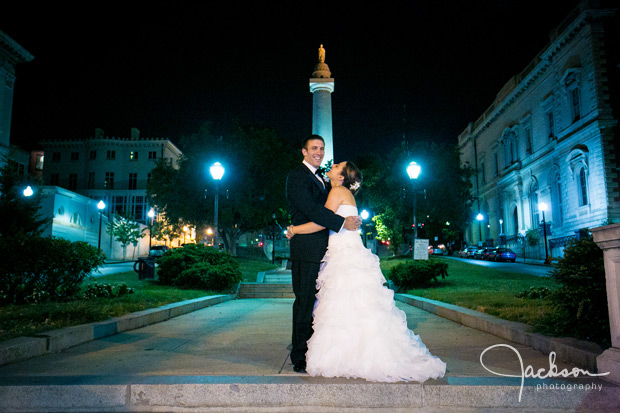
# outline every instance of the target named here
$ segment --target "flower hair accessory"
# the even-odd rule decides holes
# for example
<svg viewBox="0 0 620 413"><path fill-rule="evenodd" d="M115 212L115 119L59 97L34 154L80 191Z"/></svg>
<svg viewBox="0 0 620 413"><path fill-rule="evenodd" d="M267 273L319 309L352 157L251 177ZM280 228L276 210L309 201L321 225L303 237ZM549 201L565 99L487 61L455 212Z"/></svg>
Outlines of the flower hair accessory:
<svg viewBox="0 0 620 413"><path fill-rule="evenodd" d="M349 186L350 190L354 191L358 189L359 189L360 185L360 182L358 181L353 184Z"/></svg>

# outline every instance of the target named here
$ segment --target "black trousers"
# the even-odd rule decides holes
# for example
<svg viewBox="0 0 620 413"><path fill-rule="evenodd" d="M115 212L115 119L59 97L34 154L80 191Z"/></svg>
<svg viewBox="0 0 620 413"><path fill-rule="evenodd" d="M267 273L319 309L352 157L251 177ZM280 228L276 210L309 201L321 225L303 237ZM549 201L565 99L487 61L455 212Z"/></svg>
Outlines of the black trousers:
<svg viewBox="0 0 620 413"><path fill-rule="evenodd" d="M316 281L320 267L320 263L313 263L298 261L293 261L291 265L293 290L295 295L295 300L293 306L293 323L291 361L294 364L300 361L305 361L305 357L307 350L307 342L312 335L313 331L312 325L313 319L312 315L317 292L316 285Z"/></svg>

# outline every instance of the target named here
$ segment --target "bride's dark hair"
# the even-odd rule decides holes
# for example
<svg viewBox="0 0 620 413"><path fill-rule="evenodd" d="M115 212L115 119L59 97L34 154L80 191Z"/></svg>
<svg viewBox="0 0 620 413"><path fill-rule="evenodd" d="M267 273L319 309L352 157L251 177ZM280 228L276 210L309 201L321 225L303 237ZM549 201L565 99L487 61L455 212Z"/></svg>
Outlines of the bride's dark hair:
<svg viewBox="0 0 620 413"><path fill-rule="evenodd" d="M344 178L342 185L347 188L355 195L359 190L361 186L362 180L362 174L360 170L353 162L347 161L346 165L342 170L341 174Z"/></svg>

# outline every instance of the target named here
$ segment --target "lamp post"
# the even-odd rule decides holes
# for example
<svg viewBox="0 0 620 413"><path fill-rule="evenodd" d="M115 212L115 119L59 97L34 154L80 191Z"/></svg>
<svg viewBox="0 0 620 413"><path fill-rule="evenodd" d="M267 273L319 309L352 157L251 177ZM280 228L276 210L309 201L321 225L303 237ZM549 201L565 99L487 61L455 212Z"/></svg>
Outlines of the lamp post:
<svg viewBox="0 0 620 413"><path fill-rule="evenodd" d="M500 246L503 245L504 238L503 229L503 219L499 219L500 229L499 238L499 242Z"/></svg>
<svg viewBox="0 0 620 413"><path fill-rule="evenodd" d="M407 173L412 183L413 201L413 229L412 252L412 258L415 262L415 243L417 236L416 208L417 206L417 195L416 190L415 183L421 171L421 167L415 162L411 162L407 168Z"/></svg>
<svg viewBox="0 0 620 413"><path fill-rule="evenodd" d="M213 240L212 236L213 234L213 230L210 228L208 228L206 232L208 237L211 237L211 247L213 244Z"/></svg>
<svg viewBox="0 0 620 413"><path fill-rule="evenodd" d="M152 244L152 231L153 219L155 215L153 208L151 208L148 213L149 221L149 256Z"/></svg>
<svg viewBox="0 0 620 413"><path fill-rule="evenodd" d="M214 212L214 245L218 235L218 219L219 197L219 182L222 178L225 172L225 169L221 163L215 162L210 168L210 172L212 177L216 183L215 199Z"/></svg>
<svg viewBox="0 0 620 413"><path fill-rule="evenodd" d="M26 197L28 197L32 196L34 192L31 186L27 186L23 191L23 195Z"/></svg>
<svg viewBox="0 0 620 413"><path fill-rule="evenodd" d="M548 253L547 239L546 222L545 215L545 211L547 207L546 203L540 201L539 205L539 209L542 211L543 225L544 242L545 246L545 263L547 263L549 258Z"/></svg>
<svg viewBox="0 0 620 413"><path fill-rule="evenodd" d="M479 236L480 244L482 244L482 237L481 226L481 222L484 218L484 216L480 213L478 213L478 214L476 217L477 220L479 225Z"/></svg>
<svg viewBox="0 0 620 413"><path fill-rule="evenodd" d="M98 249L100 249L101 242L102 222L102 211L106 206L106 204L102 201L104 200L100 200L98 204L97 203L97 207L99 211L100 222L99 223L98 246Z"/></svg>
<svg viewBox="0 0 620 413"><path fill-rule="evenodd" d="M362 210L360 214L361 217L363 221L365 221L369 218L370 214L367 210ZM363 230L363 236L364 246L367 247L367 229L364 228L365 227L363 226L368 226L368 224L364 224L366 225L362 226Z"/></svg>

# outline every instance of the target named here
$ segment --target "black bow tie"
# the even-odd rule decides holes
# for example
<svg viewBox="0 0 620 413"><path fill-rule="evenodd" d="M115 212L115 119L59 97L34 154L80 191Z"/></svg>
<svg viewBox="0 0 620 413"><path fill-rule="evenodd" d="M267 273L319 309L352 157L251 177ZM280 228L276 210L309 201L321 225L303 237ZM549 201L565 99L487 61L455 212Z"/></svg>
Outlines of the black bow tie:
<svg viewBox="0 0 620 413"><path fill-rule="evenodd" d="M317 171L316 169L315 173L317 176L322 178L324 174L324 169L322 168L317 168Z"/></svg>

